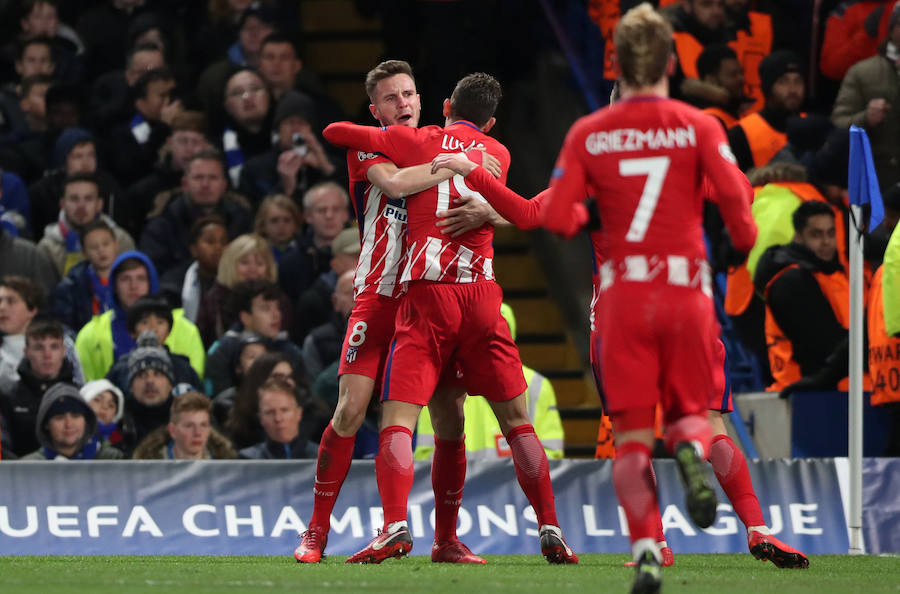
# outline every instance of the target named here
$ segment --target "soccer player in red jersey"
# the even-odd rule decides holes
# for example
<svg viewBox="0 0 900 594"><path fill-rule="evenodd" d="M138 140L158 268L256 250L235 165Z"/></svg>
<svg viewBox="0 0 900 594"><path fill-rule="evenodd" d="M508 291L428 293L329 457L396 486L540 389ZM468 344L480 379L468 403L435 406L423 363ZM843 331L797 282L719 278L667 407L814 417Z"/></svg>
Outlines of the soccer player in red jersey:
<svg viewBox="0 0 900 594"><path fill-rule="evenodd" d="M668 77L674 67L672 28L647 2L627 12L616 27L615 42L619 61L622 101L578 120L570 129L554 170L551 192L545 204L545 227L569 237L590 219L583 203L585 192L594 198L603 230L591 233L599 268L595 354L605 395L604 407L612 419L618 454L613 466L613 485L627 516L637 572L632 592L659 592L661 556L656 544L658 501L650 465L655 405L662 403L666 428L666 444L673 452L686 488L688 513L696 524L704 528L714 523L717 501L701 462L709 457L713 432L707 419L716 359L715 346L719 331L712 303L711 274L706 258L702 227L702 179L709 178L735 248L749 252L757 233L749 211L751 187L737 166L719 122L684 103L668 99Z"/></svg>
<svg viewBox="0 0 900 594"><path fill-rule="evenodd" d="M349 151L347 156L352 200L360 230L361 248L354 282L355 304L348 323L339 371L339 400L332 421L324 432L319 449L314 494L314 509L308 528L294 554L298 562L315 563L320 561L327 542L331 513L350 465L355 438L385 364L400 298L399 266L406 249L406 208L404 196L428 188L449 177L449 173L433 175L428 164L400 169L384 156L358 151ZM473 554L456 536L457 517L465 474L465 446L461 437L463 424L461 408L440 406L432 412L437 433L433 472L436 508L436 526L432 560L442 562L485 563L483 559ZM409 64L402 61L386 61L370 71L365 82L372 114L383 126L418 126L420 101ZM460 386L438 388L436 405L443 402L454 403L463 392ZM474 208L475 228L490 219L491 210Z"/></svg>
<svg viewBox="0 0 900 594"><path fill-rule="evenodd" d="M435 386L447 366L455 359L462 372L466 392L482 394L489 400L512 451L517 479L537 515L542 553L552 563L577 563L577 557L566 544L558 525L546 456L529 420L524 397L525 384L519 354L499 310L503 294L494 280L492 261L493 226L485 225L453 240L442 234L435 213L446 211L456 196L472 193L459 175L408 199L408 253L401 279L409 285L397 315L395 334L385 372L379 454L376 460L376 473L384 511L384 531L347 562L366 562L377 558L406 554L412 544L406 521L407 501L413 478L411 435L422 407L428 403ZM486 134L495 122L493 115L501 95L499 83L486 74L464 76L444 105L447 126L418 129L395 127L377 130L346 123L330 124L323 133L334 145L381 152L402 168L443 152L482 148L500 160L504 182L510 158L506 148Z"/></svg>

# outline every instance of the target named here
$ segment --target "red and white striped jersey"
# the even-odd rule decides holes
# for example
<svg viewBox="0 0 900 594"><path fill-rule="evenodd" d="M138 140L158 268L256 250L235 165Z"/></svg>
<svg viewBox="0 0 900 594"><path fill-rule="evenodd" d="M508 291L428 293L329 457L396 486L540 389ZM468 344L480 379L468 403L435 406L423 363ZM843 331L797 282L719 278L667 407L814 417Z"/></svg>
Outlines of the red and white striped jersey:
<svg viewBox="0 0 900 594"><path fill-rule="evenodd" d="M376 164L391 162L385 156L350 149L347 154L351 198L358 223L361 245L354 281L355 296L370 291L384 296L397 297L402 293L402 285L399 281L400 268L406 245L406 205L404 199L391 199L367 179L368 168Z"/></svg>
<svg viewBox="0 0 900 594"><path fill-rule="evenodd" d="M494 279L493 264L493 226L486 224L453 240L441 233L436 213L451 207L456 197L468 194L484 201L483 196L467 186L464 177L458 175L424 191L407 198L408 232L406 261L401 278L402 282L422 280L449 283L468 283ZM399 167L408 167L427 161L442 152L457 152L483 148L500 161L502 172L500 181L505 184L510 159L508 150L499 142L483 133L478 127L468 121L457 121L445 128L430 126L418 129L396 126L381 129L342 122L329 125L324 132L325 138L337 146L347 147L385 154Z"/></svg>

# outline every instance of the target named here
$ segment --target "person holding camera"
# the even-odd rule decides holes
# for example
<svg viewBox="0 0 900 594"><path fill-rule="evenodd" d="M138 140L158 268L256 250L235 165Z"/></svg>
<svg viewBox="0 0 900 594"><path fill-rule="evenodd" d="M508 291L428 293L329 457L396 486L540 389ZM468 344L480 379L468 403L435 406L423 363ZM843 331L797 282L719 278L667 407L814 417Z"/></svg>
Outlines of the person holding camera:
<svg viewBox="0 0 900 594"><path fill-rule="evenodd" d="M288 91L281 97L274 114L272 130L274 142L271 150L248 160L241 170L239 192L257 204L266 196L275 193L282 193L291 197L298 203L305 191L319 182L331 180L340 175L342 161L328 152L314 132L315 118L315 108L312 98L298 91Z"/></svg>

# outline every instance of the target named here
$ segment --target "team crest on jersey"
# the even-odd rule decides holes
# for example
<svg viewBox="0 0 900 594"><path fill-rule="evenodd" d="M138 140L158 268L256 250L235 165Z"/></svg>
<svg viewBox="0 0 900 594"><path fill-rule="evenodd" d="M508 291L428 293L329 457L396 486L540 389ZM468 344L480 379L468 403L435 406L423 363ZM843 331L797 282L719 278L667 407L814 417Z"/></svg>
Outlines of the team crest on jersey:
<svg viewBox="0 0 900 594"><path fill-rule="evenodd" d="M358 347L348 347L347 352L345 358L348 364L352 363L356 360L358 349Z"/></svg>
<svg viewBox="0 0 900 594"><path fill-rule="evenodd" d="M728 143L720 143L718 146L718 151L723 158L727 161L733 164L737 164L737 161Z"/></svg>
<svg viewBox="0 0 900 594"><path fill-rule="evenodd" d="M360 162L362 162L366 160L372 159L377 157L377 154L368 152L358 151L357 155Z"/></svg>

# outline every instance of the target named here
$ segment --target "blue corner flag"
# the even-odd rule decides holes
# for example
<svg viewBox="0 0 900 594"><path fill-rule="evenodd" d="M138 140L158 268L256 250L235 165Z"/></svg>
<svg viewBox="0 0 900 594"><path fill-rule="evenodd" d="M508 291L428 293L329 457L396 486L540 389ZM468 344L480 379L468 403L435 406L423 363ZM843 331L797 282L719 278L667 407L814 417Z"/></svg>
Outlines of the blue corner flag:
<svg viewBox="0 0 900 594"><path fill-rule="evenodd" d="M884 216L882 199L874 166L870 144L865 130L853 124L850 128L850 139L848 172L849 200L850 204L860 205L871 204L871 213L868 231L874 230L882 221Z"/></svg>

